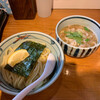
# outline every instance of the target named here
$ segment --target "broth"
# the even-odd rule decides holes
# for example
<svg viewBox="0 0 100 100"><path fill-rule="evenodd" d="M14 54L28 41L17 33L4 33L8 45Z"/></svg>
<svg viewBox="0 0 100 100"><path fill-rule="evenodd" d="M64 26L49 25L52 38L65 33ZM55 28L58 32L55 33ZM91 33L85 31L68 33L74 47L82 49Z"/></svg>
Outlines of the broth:
<svg viewBox="0 0 100 100"><path fill-rule="evenodd" d="M91 47L97 44L97 40L96 36L91 30L84 26L78 25L70 25L65 27L59 32L59 34L60 38L65 42L68 44L73 45L71 46L86 48L87 47Z"/></svg>

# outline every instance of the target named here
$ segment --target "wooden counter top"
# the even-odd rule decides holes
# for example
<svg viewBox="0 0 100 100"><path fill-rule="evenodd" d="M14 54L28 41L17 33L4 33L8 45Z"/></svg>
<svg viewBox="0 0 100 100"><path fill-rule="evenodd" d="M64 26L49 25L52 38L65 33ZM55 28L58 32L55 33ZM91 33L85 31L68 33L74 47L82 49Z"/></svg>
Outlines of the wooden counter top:
<svg viewBox="0 0 100 100"><path fill-rule="evenodd" d="M93 54L88 57L80 59L74 58L68 57L70 56L65 55L65 61L64 66L62 72L57 80L49 87L45 90L41 92L34 95L28 96L23 99L26 100L100 100L100 46L99 49ZM41 18L37 15L36 14L36 18L32 20L15 20L12 15L10 15L6 26L3 33L2 40L2 41L8 37L16 33L24 31L40 31L45 33L48 34L54 38L56 37L55 34L55 28L58 21L64 17L71 15L82 15L90 17L94 19L100 23L100 10L53 10L51 16L47 18ZM0 92L0 100L10 100L15 96L12 96L1 91Z"/></svg>

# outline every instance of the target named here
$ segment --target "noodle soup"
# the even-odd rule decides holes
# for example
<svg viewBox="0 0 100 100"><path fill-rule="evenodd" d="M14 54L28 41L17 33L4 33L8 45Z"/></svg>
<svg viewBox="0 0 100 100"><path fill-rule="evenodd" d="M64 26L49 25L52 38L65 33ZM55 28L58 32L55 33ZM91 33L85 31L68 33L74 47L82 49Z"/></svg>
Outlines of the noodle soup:
<svg viewBox="0 0 100 100"><path fill-rule="evenodd" d="M73 16L68 16L64 18L63 18L57 23L56 28L56 39L58 43L59 43L62 48L63 52L69 56L79 58L87 57L88 56L95 52L98 48L100 44L100 24L93 19L86 16L76 15L71 15Z"/></svg>
<svg viewBox="0 0 100 100"><path fill-rule="evenodd" d="M61 30L59 33L59 37L65 42L70 45L77 47L88 48L86 47L91 47L97 44L97 40L96 36L91 30L84 26L78 25L74 24L76 25L71 25L67 26L62 29Z"/></svg>

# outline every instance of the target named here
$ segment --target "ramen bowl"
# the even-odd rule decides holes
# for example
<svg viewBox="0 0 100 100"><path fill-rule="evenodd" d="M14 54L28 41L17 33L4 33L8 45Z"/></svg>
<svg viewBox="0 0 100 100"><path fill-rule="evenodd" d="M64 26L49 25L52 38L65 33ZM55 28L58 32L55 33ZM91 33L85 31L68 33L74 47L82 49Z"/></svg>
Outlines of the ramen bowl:
<svg viewBox="0 0 100 100"><path fill-rule="evenodd" d="M91 18L85 16L77 15L71 15L73 16L69 16L62 19L58 22L56 26L56 31L55 29L56 33L56 39L61 46L63 51L64 51L64 53L68 55L68 56L80 58L86 57L90 55L95 52L98 48L100 44L100 24L98 22ZM95 35L97 39L97 43L93 46L89 47L83 47L85 48L78 46L80 47L73 46L63 41L63 39L59 36L59 32L65 27L67 26L71 26L72 25L79 25L84 26L92 31Z"/></svg>
<svg viewBox="0 0 100 100"><path fill-rule="evenodd" d="M60 74L62 70L64 61L64 55L62 50L60 46L56 40L50 36L46 34L41 32L31 31L25 31L27 32L23 32L15 34L9 37L2 42L0 44L0 58L4 57L3 56L3 52L5 52L5 51L8 47L12 47L19 44L21 42L29 40L35 41L41 43L45 43L48 49L49 48L51 52L55 57L56 59L56 64L54 70L51 75L50 75L48 79L45 83L40 86L39 86L31 91L28 95L34 94L44 90L45 89L55 82L58 77ZM0 90L1 90L6 93L13 95L16 95L22 90L16 89L11 86L6 82L5 81L3 78L1 72L0 74ZM1 64L3 62L1 61L0 61Z"/></svg>

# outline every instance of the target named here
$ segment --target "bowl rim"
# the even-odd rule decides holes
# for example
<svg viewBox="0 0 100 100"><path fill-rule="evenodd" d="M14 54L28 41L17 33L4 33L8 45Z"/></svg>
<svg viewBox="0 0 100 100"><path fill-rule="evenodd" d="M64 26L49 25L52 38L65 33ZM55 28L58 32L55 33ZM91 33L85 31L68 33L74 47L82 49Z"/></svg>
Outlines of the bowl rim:
<svg viewBox="0 0 100 100"><path fill-rule="evenodd" d="M71 15L66 17L65 17L60 20L57 24L55 30L57 38L59 38L59 39L64 45L68 45L70 47L77 49L86 49L84 50L92 49L96 47L100 46L100 43L98 43L95 45L91 47L85 47L87 48L80 47L76 47L69 44L68 44L61 39L58 34L58 31L57 30L59 26L63 21L67 19L67 20L73 18L81 18L86 19L97 25L99 28L100 30L100 24L95 20L89 17L81 15Z"/></svg>
<svg viewBox="0 0 100 100"><path fill-rule="evenodd" d="M44 90L54 83L57 79L61 73L62 69L63 69L64 61L64 54L62 49L58 42L52 37L49 35L45 33L37 31L26 31L22 32L19 32L15 34L10 36L3 40L0 44L0 46L4 43L9 39L14 37L15 36L20 35L18 34L29 33L34 33L32 34L36 33L40 35L43 34L41 35L46 36L53 40L57 45L59 48L61 54L61 58L62 58L60 66L62 67L59 67L59 69L55 76L53 77L51 81L48 81L50 82L46 84L40 88L33 92L31 92L27 95L30 95L38 93ZM5 89L1 86L0 87L1 91L5 92L5 93L13 95L17 95L18 93L10 91Z"/></svg>

